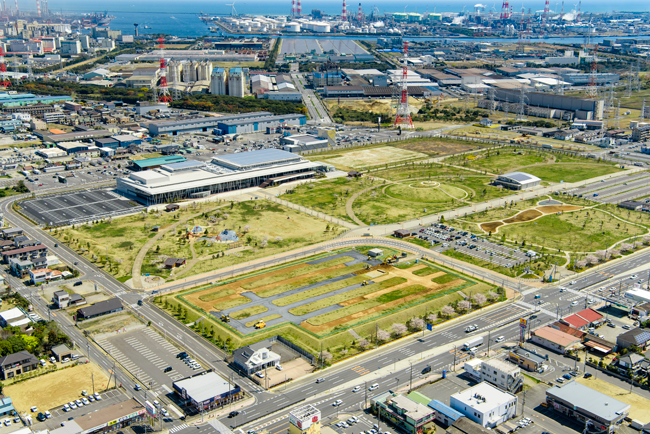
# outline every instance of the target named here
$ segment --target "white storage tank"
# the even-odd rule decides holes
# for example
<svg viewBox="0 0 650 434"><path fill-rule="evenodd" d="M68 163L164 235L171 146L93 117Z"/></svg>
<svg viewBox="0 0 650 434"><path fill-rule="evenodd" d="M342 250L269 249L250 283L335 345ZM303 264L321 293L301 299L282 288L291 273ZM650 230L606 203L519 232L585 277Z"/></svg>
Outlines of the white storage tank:
<svg viewBox="0 0 650 434"><path fill-rule="evenodd" d="M299 23L291 22L286 24L285 23L284 29L289 32L299 32L301 31L301 27Z"/></svg>

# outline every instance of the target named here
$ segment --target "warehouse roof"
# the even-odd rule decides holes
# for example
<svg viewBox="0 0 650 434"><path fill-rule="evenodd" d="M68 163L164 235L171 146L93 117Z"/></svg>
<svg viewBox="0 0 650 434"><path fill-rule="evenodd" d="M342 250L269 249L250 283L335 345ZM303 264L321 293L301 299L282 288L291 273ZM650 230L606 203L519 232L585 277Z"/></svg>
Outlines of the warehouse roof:
<svg viewBox="0 0 650 434"><path fill-rule="evenodd" d="M109 312L118 309L122 307L121 301L117 298L112 298L107 300L101 301L90 306L85 307L78 310L79 313L84 317L88 317Z"/></svg>
<svg viewBox="0 0 650 434"><path fill-rule="evenodd" d="M261 150L229 155L225 155L213 158L213 161L219 164L223 163L227 166L231 167L244 168L248 166L253 166L263 164L280 163L292 161L300 161L301 157L291 153L277 149L263 149Z"/></svg>
<svg viewBox="0 0 650 434"><path fill-rule="evenodd" d="M556 385L546 391L546 395L566 403L576 411L583 411L609 421L615 420L630 410L631 406L575 381L569 381L567 383Z"/></svg>
<svg viewBox="0 0 650 434"><path fill-rule="evenodd" d="M532 334L541 338L559 345L565 347L570 345L576 342L580 342L580 338L571 335L547 326L542 328L535 330Z"/></svg>
<svg viewBox="0 0 650 434"><path fill-rule="evenodd" d="M166 164L177 163L186 161L185 157L174 155L171 156L166 156L147 159L142 160L138 160L132 161L132 165L133 164L141 169L150 167L163 165Z"/></svg>
<svg viewBox="0 0 650 434"><path fill-rule="evenodd" d="M522 184L526 184L541 181L541 179L537 177L527 173L521 172L510 172L512 173L507 173L499 176L499 178L504 178L512 180Z"/></svg>
<svg viewBox="0 0 650 434"><path fill-rule="evenodd" d="M175 382L174 386L185 390L187 395L195 401L200 403L229 392L233 387L229 383L214 372L208 372L208 373L179 381Z"/></svg>

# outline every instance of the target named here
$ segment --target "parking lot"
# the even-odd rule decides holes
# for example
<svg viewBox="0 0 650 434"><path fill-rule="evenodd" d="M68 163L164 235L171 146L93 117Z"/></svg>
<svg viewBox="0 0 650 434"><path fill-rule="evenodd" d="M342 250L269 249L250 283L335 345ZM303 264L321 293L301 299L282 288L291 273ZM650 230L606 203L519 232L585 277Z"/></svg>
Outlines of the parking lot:
<svg viewBox="0 0 650 434"><path fill-rule="evenodd" d="M526 252L497 244L468 232L459 230L442 224L435 224L430 227L421 229L417 236L420 239L431 242L433 251L442 252L450 249L454 249L458 252L508 268L519 265L529 260Z"/></svg>
<svg viewBox="0 0 650 434"><path fill-rule="evenodd" d="M113 336L96 341L141 383L158 393L165 394L171 392L171 383L203 371L203 368L194 369L177 357L181 350L171 344L155 331L149 327L127 332L119 332Z"/></svg>
<svg viewBox="0 0 650 434"><path fill-rule="evenodd" d="M109 190L86 190L86 191L63 194L40 199L31 199L21 202L22 212L38 224L53 226L67 225L77 221L85 221L109 217L114 215L137 212L141 207Z"/></svg>
<svg viewBox="0 0 650 434"><path fill-rule="evenodd" d="M33 429L38 430L42 430L46 429L51 430L61 427L61 422L69 420L71 418L76 418L81 416L118 403L126 400L129 398L117 388L111 390L98 392L102 400L94 400L87 405L75 408L68 411L64 411L63 406L54 409L50 409L51 417L42 422L38 422L36 417L39 412L44 412L46 409L39 409L35 412L29 415L32 419ZM79 390L79 400L84 398ZM93 394L93 390L87 390L89 395Z"/></svg>

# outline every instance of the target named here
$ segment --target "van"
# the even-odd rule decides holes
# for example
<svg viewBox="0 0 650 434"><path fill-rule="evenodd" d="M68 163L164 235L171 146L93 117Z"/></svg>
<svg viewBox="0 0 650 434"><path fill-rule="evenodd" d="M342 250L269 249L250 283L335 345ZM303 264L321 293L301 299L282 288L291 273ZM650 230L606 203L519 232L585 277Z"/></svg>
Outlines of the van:
<svg viewBox="0 0 650 434"><path fill-rule="evenodd" d="M376 389L380 386L376 383L372 384L369 388L369 391L377 390Z"/></svg>

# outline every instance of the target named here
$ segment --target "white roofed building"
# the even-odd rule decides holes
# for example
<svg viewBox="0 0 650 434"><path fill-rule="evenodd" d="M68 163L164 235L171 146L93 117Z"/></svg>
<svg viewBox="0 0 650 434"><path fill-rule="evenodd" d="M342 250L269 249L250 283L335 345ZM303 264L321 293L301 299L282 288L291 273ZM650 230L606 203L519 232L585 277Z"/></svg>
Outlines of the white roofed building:
<svg viewBox="0 0 650 434"><path fill-rule="evenodd" d="M450 396L450 407L463 414L471 420L484 427L493 428L515 416L517 413L517 398L514 394L501 390L489 383L484 381L470 388L461 391Z"/></svg>
<svg viewBox="0 0 650 434"><path fill-rule="evenodd" d="M492 182L496 185L500 185L506 188L513 190L521 190L539 186L541 182L541 179L535 176L522 172L512 172L506 174L500 175Z"/></svg>

